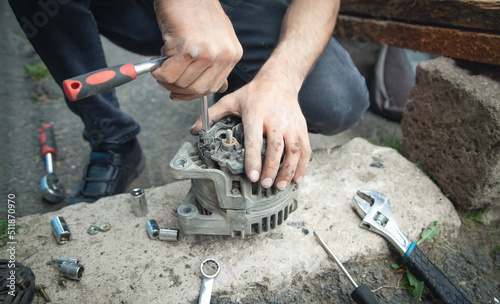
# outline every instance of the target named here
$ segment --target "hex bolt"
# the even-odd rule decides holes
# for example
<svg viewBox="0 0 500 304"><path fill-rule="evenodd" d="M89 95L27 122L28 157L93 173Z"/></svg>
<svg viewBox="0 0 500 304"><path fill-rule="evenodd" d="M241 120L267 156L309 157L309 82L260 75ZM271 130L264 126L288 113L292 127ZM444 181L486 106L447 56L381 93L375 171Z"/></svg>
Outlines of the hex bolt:
<svg viewBox="0 0 500 304"><path fill-rule="evenodd" d="M42 297L45 302L49 302L51 301L45 290L45 286L43 285L38 285L36 288L38 294Z"/></svg>

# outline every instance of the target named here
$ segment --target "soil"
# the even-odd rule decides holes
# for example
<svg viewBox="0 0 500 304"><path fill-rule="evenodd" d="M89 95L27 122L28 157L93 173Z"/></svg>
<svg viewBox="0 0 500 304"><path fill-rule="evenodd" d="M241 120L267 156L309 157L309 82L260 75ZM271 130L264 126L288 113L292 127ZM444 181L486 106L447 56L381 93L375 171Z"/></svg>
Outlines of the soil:
<svg viewBox="0 0 500 304"><path fill-rule="evenodd" d="M23 34L6 1L0 3L0 34L4 42L0 46L0 59L4 77L0 85L0 95L2 99L2 110L0 116L3 144L0 153L0 197L6 198L10 193L16 196L16 217L53 211L65 207L65 202L54 205L42 200L40 192L40 180L45 173L44 161L40 155L39 128L46 123L54 123L58 150L55 172L66 187L66 198L78 184L90 150L81 135L83 125L79 119L68 110L63 100L61 90L49 76L38 79L30 77L22 71L27 64L39 63L40 59ZM139 139L147 158L147 164L143 173L130 187L152 188L175 181L168 172L168 164L183 141L194 141L188 131L199 115L199 106L197 102L174 103L168 97L168 93L158 86L150 76L142 76L138 80L117 90L123 111L132 115L143 126ZM500 295L500 246L498 227L492 227L467 220L467 211L459 211L463 220L458 239L449 240L440 238L424 243L421 247L425 253L467 296L474 303L499 303ZM252 296L234 301L224 294L213 294L211 303L352 303L349 296L353 288L332 260L332 270L319 275L312 280L306 281L298 274L294 277L292 286L286 290L270 291L261 286L254 286ZM368 258L353 257L344 265L358 284L367 284L373 291L380 303L415 303L402 270L392 268L392 264L402 264L402 260L396 252L392 251L389 255L384 254ZM399 126L368 112L356 126L340 136L345 140L350 137L358 136L377 142L402 136ZM102 39L109 65L144 61L150 59L129 53ZM369 71L373 61L366 62L367 55L376 53L377 47L364 44L350 55L361 57L360 71ZM421 303L440 303L425 290ZM0 207L0 219L6 218L6 205ZM315 147L320 149L326 140L320 139Z"/></svg>

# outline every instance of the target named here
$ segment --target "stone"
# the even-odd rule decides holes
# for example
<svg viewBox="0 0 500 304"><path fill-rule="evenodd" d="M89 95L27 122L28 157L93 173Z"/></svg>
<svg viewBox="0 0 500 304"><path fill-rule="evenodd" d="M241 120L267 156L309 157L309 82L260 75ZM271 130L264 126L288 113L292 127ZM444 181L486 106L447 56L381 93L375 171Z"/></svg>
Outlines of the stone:
<svg viewBox="0 0 500 304"><path fill-rule="evenodd" d="M460 225L460 220L451 202L440 192L438 187L413 164L392 149L373 145L363 139L357 138L338 148L316 151L298 195L298 209L281 225L270 231L244 238L220 236L181 235L179 242L165 242L149 239L146 230L146 221L154 218L161 227L177 228L176 209L182 202L190 187L190 181L181 181L145 190L149 212L146 217L135 217L130 210L130 194L123 194L101 199L93 204L83 203L65 207L58 211L18 218L15 223L21 226L17 232L16 259L34 270L37 284L45 284L53 303L193 303L198 299L201 283L200 263L207 258L215 258L221 264L221 270L214 283L213 297L221 296L235 300L251 294L255 286L264 286L271 290L281 290L290 286L294 279L307 281L332 269L333 264L312 233L316 230L343 263L355 256L361 259L375 260L389 255L388 241L379 235L359 227L361 220L353 208L353 195L360 189L369 189L385 193L390 199L394 215L402 231L413 241L417 241L421 232L433 221L439 221L440 238L456 238ZM57 285L59 277L57 265L47 263L60 258L76 258L85 266L82 281L67 280L67 288ZM50 220L56 216L64 216L73 235L73 240L63 245L57 244L51 232ZM111 230L91 235L86 232L89 226L110 223ZM384 166L373 168L374 157ZM2 249L0 258L7 258L8 252Z"/></svg>
<svg viewBox="0 0 500 304"><path fill-rule="evenodd" d="M457 206L468 209L486 208L500 205L500 67L455 60L441 57L419 64L417 71L416 84L410 93L404 112L401 124L403 135L401 146L404 155L412 161L417 163L434 178L442 190Z"/></svg>

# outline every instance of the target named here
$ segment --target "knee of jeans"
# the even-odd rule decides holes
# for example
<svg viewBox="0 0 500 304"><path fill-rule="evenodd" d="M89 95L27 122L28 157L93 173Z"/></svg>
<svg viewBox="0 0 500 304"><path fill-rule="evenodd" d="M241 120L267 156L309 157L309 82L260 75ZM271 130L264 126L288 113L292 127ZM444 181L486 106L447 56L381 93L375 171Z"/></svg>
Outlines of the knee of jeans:
<svg viewBox="0 0 500 304"><path fill-rule="evenodd" d="M310 97L311 102L307 102L302 108L308 124L308 130L312 133L319 133L325 135L333 135L339 133L348 129L357 123L369 106L369 95L365 80L357 71L351 75L347 76L337 80L335 84L325 84L323 92L316 91L315 95Z"/></svg>

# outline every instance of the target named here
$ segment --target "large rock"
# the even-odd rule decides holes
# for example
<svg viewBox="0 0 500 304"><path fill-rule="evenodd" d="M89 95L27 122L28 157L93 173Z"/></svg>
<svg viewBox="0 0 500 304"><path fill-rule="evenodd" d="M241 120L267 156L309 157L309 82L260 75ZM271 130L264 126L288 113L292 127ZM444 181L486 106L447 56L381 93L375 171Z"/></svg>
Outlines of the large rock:
<svg viewBox="0 0 500 304"><path fill-rule="evenodd" d="M449 195L452 201L459 206L470 209L500 205L500 67L459 61L442 57L437 59L421 63L417 70L416 84L409 96L401 123L403 134L401 145L404 154L412 161L419 163L428 173L434 177L444 193Z"/></svg>
<svg viewBox="0 0 500 304"><path fill-rule="evenodd" d="M418 168L392 149L375 146L362 139L355 139L340 148L316 152L298 196L298 208L283 224L268 232L244 238L197 236L182 236L179 242L165 242L149 240L146 233L146 221L152 217L163 227L176 228L176 210L189 190L190 182L184 181L146 190L149 212L147 217L134 217L130 211L129 193L102 199L92 205L84 203L66 207L56 212L19 218L16 224L21 225L17 236L16 259L34 270L37 284L45 284L53 303L194 303L198 297L201 285L200 262L209 257L217 259L221 265L221 271L214 284L214 296L223 296L235 299L251 294L254 286L266 286L271 290L286 288L299 275L304 281L332 268L332 263L311 232L317 231L341 260L345 261L354 256L369 259L383 259L389 252L386 239L359 227L361 220L352 208L353 196L358 189L372 189L386 194L390 198L396 220L404 233L413 241L418 241L420 232L433 221L439 221L440 237L455 237L461 223L452 204ZM63 257L80 259L86 268L80 282L68 281L66 289L58 285L58 267L47 262ZM50 220L56 216L64 216L75 239L65 245L58 245L51 233ZM107 222L112 225L111 231L88 235L88 226ZM1 249L0 257L8 257L9 253Z"/></svg>

